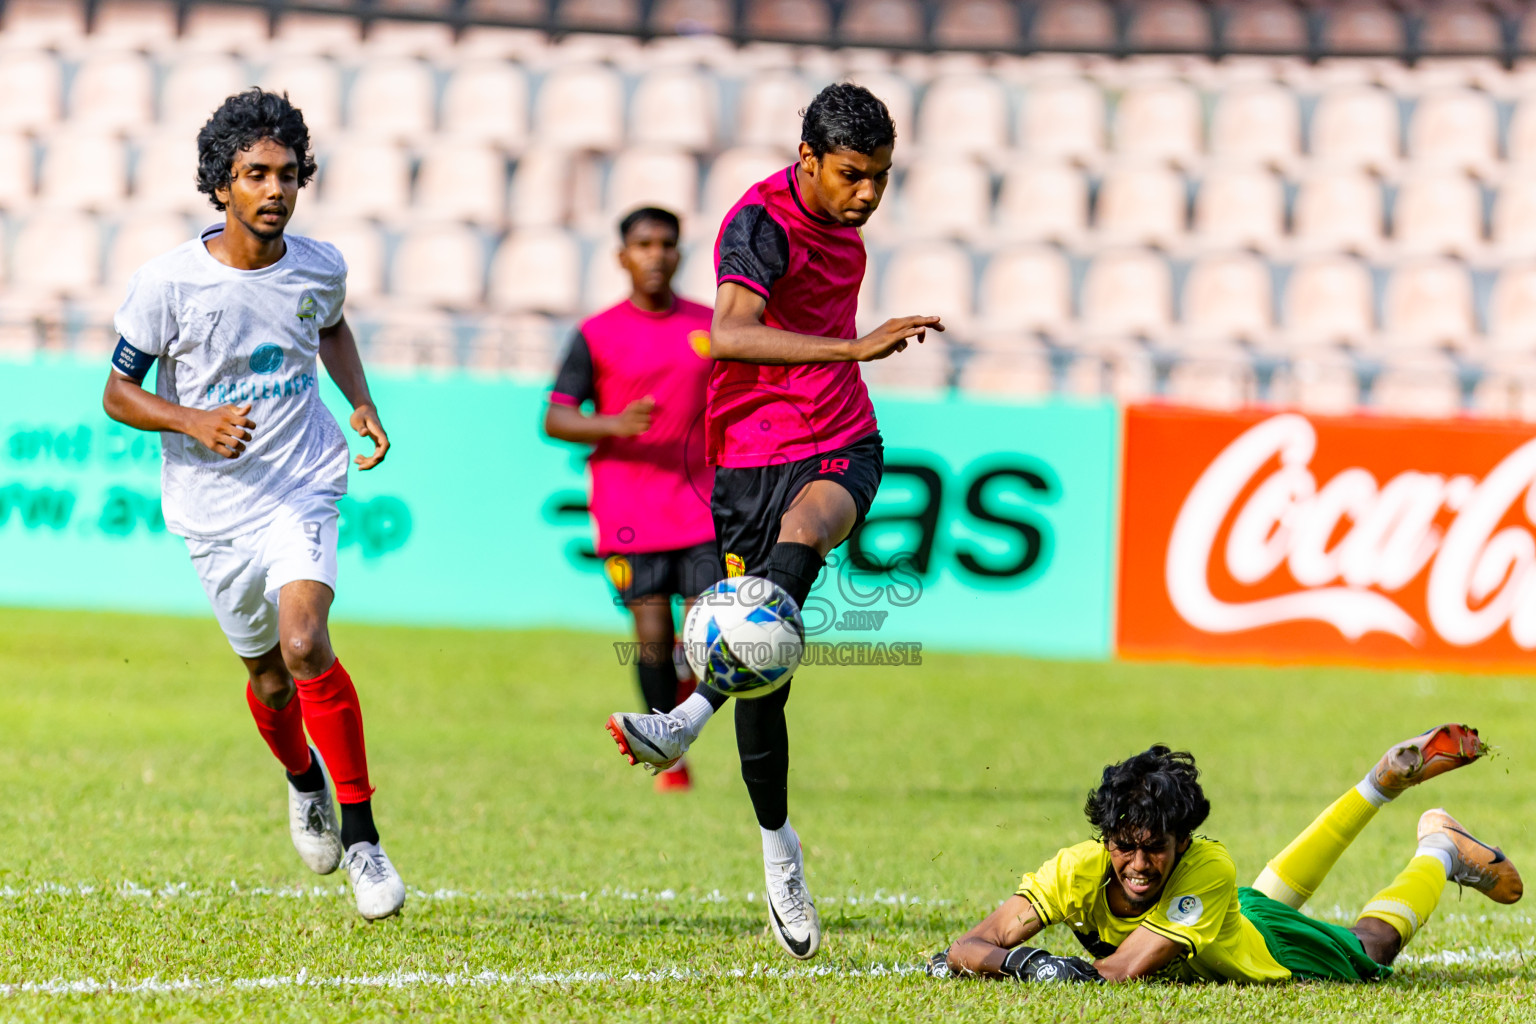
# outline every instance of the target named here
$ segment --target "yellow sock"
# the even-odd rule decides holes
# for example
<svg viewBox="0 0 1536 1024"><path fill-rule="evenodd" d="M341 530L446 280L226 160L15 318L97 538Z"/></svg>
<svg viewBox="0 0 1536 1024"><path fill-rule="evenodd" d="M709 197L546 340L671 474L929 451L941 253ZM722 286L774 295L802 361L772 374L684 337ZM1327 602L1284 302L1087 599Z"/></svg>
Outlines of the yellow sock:
<svg viewBox="0 0 1536 1024"><path fill-rule="evenodd" d="M1343 852L1375 814L1378 808L1371 803L1355 788L1351 788L1323 812L1279 854L1270 861L1253 886L1267 895L1294 908L1300 908L1316 890Z"/></svg>
<svg viewBox="0 0 1536 1024"><path fill-rule="evenodd" d="M1361 918L1375 918L1390 924L1400 935L1405 945L1428 920L1435 909L1446 883L1447 870L1443 861L1434 856L1421 854L1413 857L1392 883L1370 900L1360 914Z"/></svg>

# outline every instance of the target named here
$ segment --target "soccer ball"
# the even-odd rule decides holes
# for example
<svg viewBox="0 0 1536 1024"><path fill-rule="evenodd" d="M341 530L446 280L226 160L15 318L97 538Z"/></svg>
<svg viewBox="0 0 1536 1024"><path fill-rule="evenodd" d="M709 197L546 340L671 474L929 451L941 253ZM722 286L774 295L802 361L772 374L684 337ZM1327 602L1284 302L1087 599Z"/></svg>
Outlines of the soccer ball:
<svg viewBox="0 0 1536 1024"><path fill-rule="evenodd" d="M740 698L759 698L783 686L797 668L803 652L803 626L798 605L788 593L767 579L751 576L723 579L701 593L687 616L683 631L684 651L690 666L698 678L721 692Z"/></svg>

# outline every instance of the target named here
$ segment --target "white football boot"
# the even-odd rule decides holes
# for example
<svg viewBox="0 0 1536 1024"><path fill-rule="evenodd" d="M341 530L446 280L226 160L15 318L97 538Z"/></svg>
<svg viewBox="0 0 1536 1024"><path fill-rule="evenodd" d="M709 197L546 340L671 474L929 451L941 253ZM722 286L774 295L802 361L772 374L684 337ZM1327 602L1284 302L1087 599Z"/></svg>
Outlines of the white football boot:
<svg viewBox="0 0 1536 1024"><path fill-rule="evenodd" d="M406 899L405 884L379 843L359 842L347 849L344 862L354 889L357 908L361 916L369 920L386 918L400 911Z"/></svg>
<svg viewBox="0 0 1536 1024"><path fill-rule="evenodd" d="M655 712L647 714L619 712L609 716L606 728L631 765L642 764L654 775L676 766L694 738L689 735L687 720L672 713Z"/></svg>
<svg viewBox="0 0 1536 1024"><path fill-rule="evenodd" d="M290 835L295 848L306 865L317 874L325 875L334 872L341 863L344 852L341 842L339 827L327 779L322 789L316 792L301 792L289 782ZM317 753L311 747L311 756L320 764Z"/></svg>
<svg viewBox="0 0 1536 1024"><path fill-rule="evenodd" d="M782 947L793 957L804 960L814 957L819 949L821 935L818 915L804 879L803 848L797 848L794 860L786 864L765 861L769 929Z"/></svg>

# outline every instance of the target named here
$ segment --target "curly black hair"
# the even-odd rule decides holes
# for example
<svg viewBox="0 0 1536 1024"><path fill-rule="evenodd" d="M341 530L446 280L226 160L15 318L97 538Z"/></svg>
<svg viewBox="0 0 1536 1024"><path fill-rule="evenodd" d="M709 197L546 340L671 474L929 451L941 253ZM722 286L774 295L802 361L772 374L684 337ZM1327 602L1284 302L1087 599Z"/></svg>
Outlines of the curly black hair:
<svg viewBox="0 0 1536 1024"><path fill-rule="evenodd" d="M808 144L819 159L835 149L844 149L871 156L878 148L894 145L896 135L894 122L885 104L864 87L846 82L826 86L802 113L802 141Z"/></svg>
<svg viewBox="0 0 1536 1024"><path fill-rule="evenodd" d="M1084 809L1096 839L1139 839L1171 833L1182 842L1209 817L1210 805L1198 781L1199 773L1192 753L1175 752L1165 745L1155 745L1125 761L1104 767L1100 786L1089 794Z"/></svg>
<svg viewBox="0 0 1536 1024"><path fill-rule="evenodd" d="M290 102L286 93L280 95L254 87L226 99L199 132L197 185L217 210L223 211L226 205L216 197L216 190L229 185L233 178L233 163L235 155L265 139L270 139L293 150L298 160L298 186L303 188L316 172L317 166L310 148L309 133L300 110Z"/></svg>

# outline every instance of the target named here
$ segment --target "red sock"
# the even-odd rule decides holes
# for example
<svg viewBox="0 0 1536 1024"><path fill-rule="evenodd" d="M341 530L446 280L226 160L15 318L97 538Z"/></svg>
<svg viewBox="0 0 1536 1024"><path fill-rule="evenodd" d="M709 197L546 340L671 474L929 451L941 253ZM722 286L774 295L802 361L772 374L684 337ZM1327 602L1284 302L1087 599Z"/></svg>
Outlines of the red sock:
<svg viewBox="0 0 1536 1024"><path fill-rule="evenodd" d="M310 749L305 738L299 700L296 694L283 709L272 709L258 700L248 680L247 697L249 708L259 730L272 752L290 774L297 776L307 771L311 763Z"/></svg>
<svg viewBox="0 0 1536 1024"><path fill-rule="evenodd" d="M327 671L312 679L295 679L304 723L331 776L338 801L343 804L355 804L369 800L374 790L369 785L361 708L351 678L338 659Z"/></svg>

